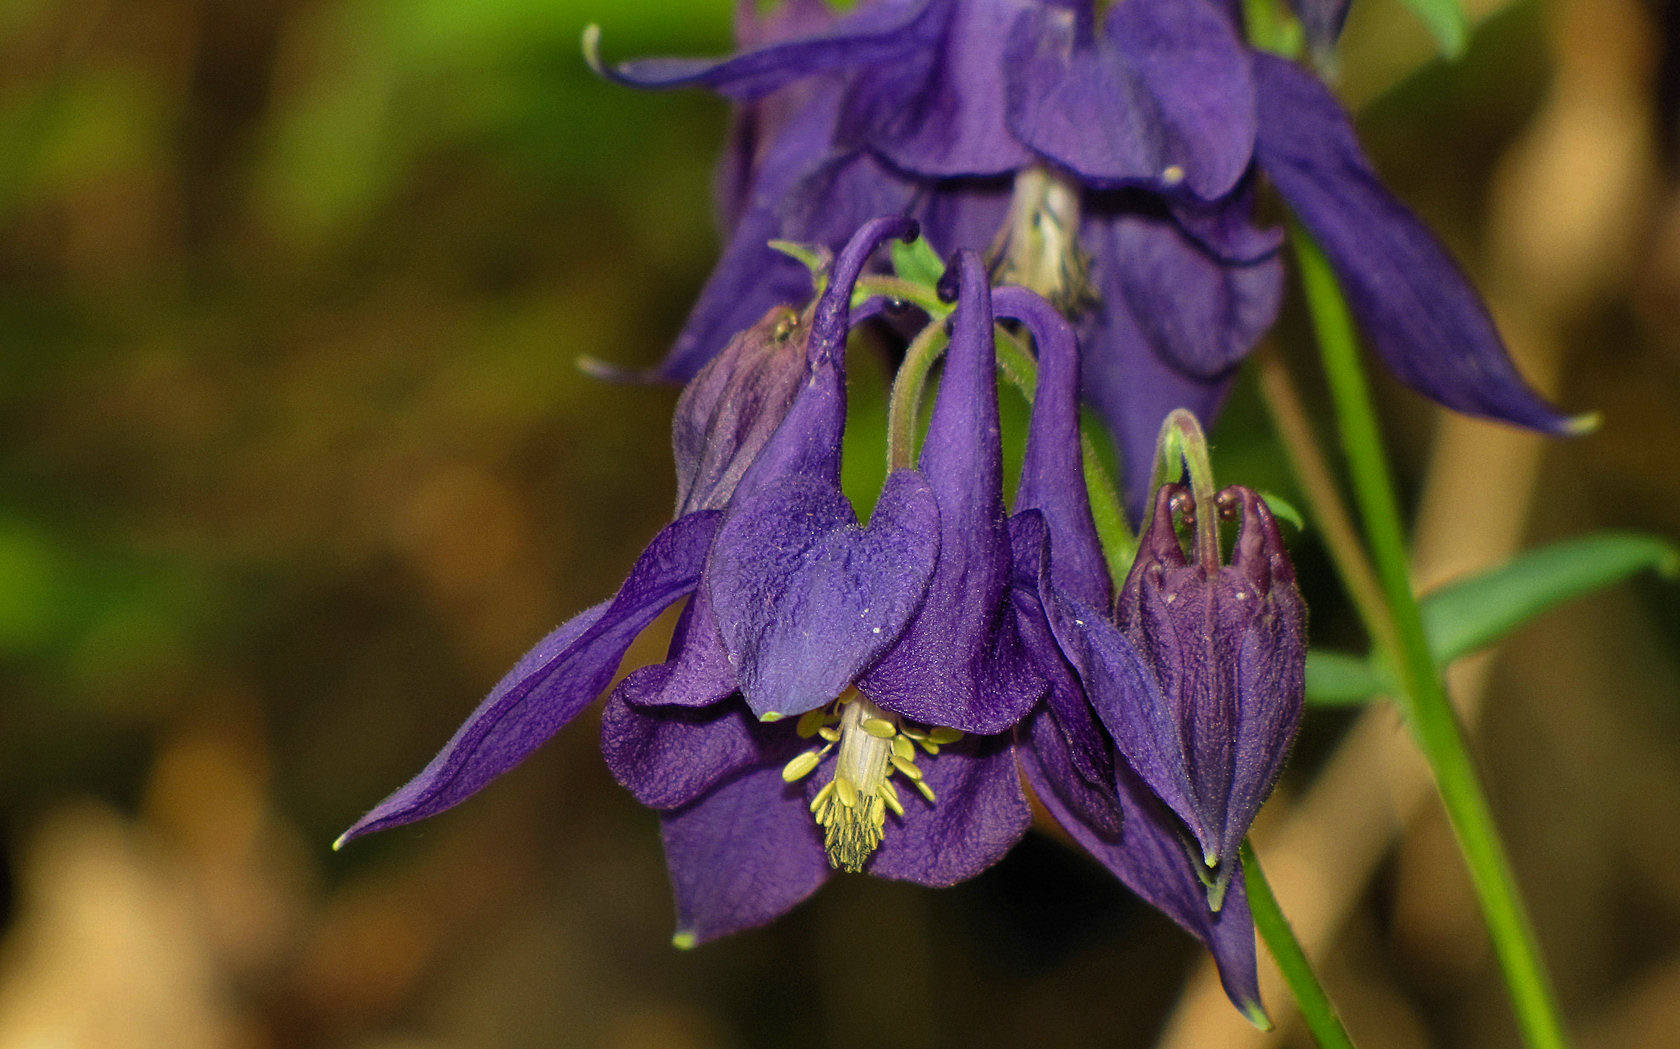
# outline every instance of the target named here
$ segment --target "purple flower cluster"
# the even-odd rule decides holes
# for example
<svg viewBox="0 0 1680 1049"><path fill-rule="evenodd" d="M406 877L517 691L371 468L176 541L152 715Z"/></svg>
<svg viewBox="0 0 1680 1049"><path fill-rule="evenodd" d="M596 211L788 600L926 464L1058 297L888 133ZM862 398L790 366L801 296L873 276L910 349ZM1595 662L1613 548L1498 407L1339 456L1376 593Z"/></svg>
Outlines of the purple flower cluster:
<svg viewBox="0 0 1680 1049"><path fill-rule="evenodd" d="M683 603L666 661L634 670L613 689L603 717L603 754L619 782L660 815L683 947L771 920L806 898L836 869L944 887L997 863L1030 826L1027 787L1097 861L1209 946L1233 1004L1263 1018L1239 846L1279 775L1302 715L1305 610L1274 517L1252 490L1214 487L1203 469L1150 495L1145 486L1163 419L1181 407L1206 420L1220 406L1236 366L1273 321L1281 294L1280 232L1252 224L1256 194L1266 179L1323 246L1378 352L1401 379L1448 406L1558 433L1572 425L1525 387L1477 297L1437 242L1376 180L1334 98L1303 68L1244 46L1234 5L1206 0L1123 0L1100 17L1090 0L869 0L842 18L818 0L790 0L767 21L745 0L740 54L721 60L649 59L598 69L640 87L709 86L742 102L719 188L730 243L662 371L688 382L676 412L677 518L650 542L616 595L557 628L512 669L422 772L363 817L341 840L424 818L455 805L525 758L608 688L630 643L668 607ZM839 484L846 406L844 355L857 285L883 241L916 238L919 225L949 267L950 345L920 460L890 473L864 525ZM1132 507L1145 521L1137 558L1117 588L1098 540L1083 473L1080 398L1097 407L1122 446ZM1032 339L1038 370L1023 468L1012 506L1004 499L994 326L1006 320ZM778 238L836 251L825 289L807 306L809 270L768 245ZM1329 47L1346 12L1346 0L1294 0L1310 39Z"/></svg>
<svg viewBox="0 0 1680 1049"><path fill-rule="evenodd" d="M1438 240L1379 182L1338 102L1309 70L1244 45L1235 0L1124 0L1100 15L1094 0L870 0L839 18L820 0L791 0L767 20L746 0L739 17L743 51L723 60L649 59L596 67L617 81L645 88L706 86L741 103L719 186L728 246L661 370L684 380L770 305L798 296L800 266L765 247L772 238L837 246L869 216L897 213L916 217L939 254L982 251L995 277L1045 293L1077 322L1085 355L1084 393L1120 443L1131 509L1141 515L1156 431L1169 411L1181 406L1210 421L1228 391L1236 367L1275 320L1282 294L1281 231L1253 225L1255 190L1269 183L1326 251L1374 348L1397 378L1448 407L1558 434L1575 425L1532 392L1511 362L1482 302ZM1293 0L1314 45L1329 47L1346 14L1347 0Z"/></svg>
<svg viewBox="0 0 1680 1049"><path fill-rule="evenodd" d="M993 289L978 254L959 253L951 346L919 464L890 474L864 528L838 485L846 403L843 360L853 286L881 240L915 235L909 219L870 220L840 253L827 291L806 311L777 306L739 336L687 386L676 417L680 515L652 541L617 594L558 628L508 673L427 768L347 830L345 840L440 813L520 762L606 688L633 639L672 603L687 598L666 662L634 670L614 689L603 718L603 752L617 779L660 815L678 911L677 943L687 946L773 919L811 894L835 868L943 887L973 876L999 860L1029 828L1023 777L1069 831L1128 884L1210 945L1237 1004L1258 1011L1253 935L1234 851L1275 778L1299 715L1304 644L1300 603L1272 520L1252 493L1233 488L1201 520L1239 509L1245 518L1234 564L1221 567L1217 543L1189 563L1178 550L1171 513L1195 511L1170 487L1113 621L1111 587L1086 495L1079 432L1079 357L1072 327L1040 296L1016 286ZM1014 514L1004 505L993 325L1016 319L1037 343L1040 370Z"/></svg>

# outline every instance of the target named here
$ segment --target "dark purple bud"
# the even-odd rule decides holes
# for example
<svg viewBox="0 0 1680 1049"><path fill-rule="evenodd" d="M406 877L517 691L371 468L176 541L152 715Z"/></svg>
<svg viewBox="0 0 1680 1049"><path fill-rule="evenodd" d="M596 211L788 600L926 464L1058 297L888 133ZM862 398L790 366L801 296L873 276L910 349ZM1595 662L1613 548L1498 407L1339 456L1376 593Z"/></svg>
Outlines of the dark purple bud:
<svg viewBox="0 0 1680 1049"><path fill-rule="evenodd" d="M1199 502L1189 487L1173 484L1160 488L1136 560L1118 599L1117 623L1155 673L1171 717L1161 728L1175 732L1188 795L1178 806L1201 853L1192 859L1209 890L1209 904L1217 910L1236 863L1238 849L1259 807L1272 790L1295 735L1302 708L1306 644L1305 609L1275 521L1261 498L1245 487L1232 487ZM1220 548L1219 519L1241 519L1231 563L1224 563ZM1192 549L1187 553L1177 532L1180 520L1195 533Z"/></svg>
<svg viewBox="0 0 1680 1049"><path fill-rule="evenodd" d="M719 355L711 360L687 385L677 403L672 431L678 483L677 515L726 506L749 465L786 416L806 374L806 338L809 328L792 308L777 305L754 326L738 334Z"/></svg>

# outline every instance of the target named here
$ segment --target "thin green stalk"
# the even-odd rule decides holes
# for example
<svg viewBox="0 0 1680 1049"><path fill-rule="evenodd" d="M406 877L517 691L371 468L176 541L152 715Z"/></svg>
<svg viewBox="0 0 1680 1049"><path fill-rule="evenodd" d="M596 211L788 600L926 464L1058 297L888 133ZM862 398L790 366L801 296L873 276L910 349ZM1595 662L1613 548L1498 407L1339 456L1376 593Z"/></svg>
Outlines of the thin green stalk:
<svg viewBox="0 0 1680 1049"><path fill-rule="evenodd" d="M1504 976L1523 1037L1531 1049L1564 1049L1568 1044L1537 943L1496 828L1488 802L1470 756L1466 738L1429 649L1409 574L1409 560L1397 501L1347 305L1326 258L1306 233L1296 226L1292 238L1328 381L1357 504L1400 650L1386 654L1396 674L1406 715L1430 768L1468 868Z"/></svg>
<svg viewBox="0 0 1680 1049"><path fill-rule="evenodd" d="M1242 846L1241 855L1249 903L1256 928L1286 980L1308 1026L1321 1049L1355 1049L1338 1013L1315 975L1310 962L1287 920L1264 874L1252 844L1245 840Z"/></svg>
<svg viewBox="0 0 1680 1049"><path fill-rule="evenodd" d="M911 341L894 379L890 396L887 442L888 472L911 466L915 455L915 432L929 374L934 363L947 347L948 336L943 318L935 318Z"/></svg>

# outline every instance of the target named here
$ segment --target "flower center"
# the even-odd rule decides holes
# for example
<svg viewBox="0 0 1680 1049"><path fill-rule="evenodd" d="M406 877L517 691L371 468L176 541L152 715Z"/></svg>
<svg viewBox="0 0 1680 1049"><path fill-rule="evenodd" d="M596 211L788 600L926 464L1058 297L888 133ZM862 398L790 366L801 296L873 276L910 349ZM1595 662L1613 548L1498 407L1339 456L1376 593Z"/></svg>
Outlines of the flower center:
<svg viewBox="0 0 1680 1049"><path fill-rule="evenodd" d="M1079 185L1038 165L1021 170L1015 178L1008 220L989 256L1001 260L1000 282L1020 284L1046 297L1063 313L1072 313L1094 303L1097 297L1090 278L1089 259L1078 242L1081 210Z"/></svg>
<svg viewBox="0 0 1680 1049"><path fill-rule="evenodd" d="M930 755L962 737L961 731L940 727L924 730L902 725L899 720L853 689L831 704L805 713L796 728L802 738L822 738L822 748L803 752L785 765L782 778L790 784L810 774L837 745L831 780L818 791L811 803L812 814L825 833L825 848L833 868L859 873L884 838L887 811L902 819L905 810L892 777L901 774L931 806L937 799L914 760L918 745Z"/></svg>

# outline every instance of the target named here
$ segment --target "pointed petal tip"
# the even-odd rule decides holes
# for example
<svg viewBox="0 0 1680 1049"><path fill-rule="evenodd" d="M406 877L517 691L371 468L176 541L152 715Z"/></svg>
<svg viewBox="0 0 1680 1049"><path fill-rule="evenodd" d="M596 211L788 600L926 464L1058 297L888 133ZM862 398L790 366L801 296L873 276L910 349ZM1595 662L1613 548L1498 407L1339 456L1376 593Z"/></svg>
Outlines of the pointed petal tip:
<svg viewBox="0 0 1680 1049"><path fill-rule="evenodd" d="M671 936L671 943L674 948L685 952L692 950L699 945L698 935L692 930L680 929Z"/></svg>
<svg viewBox="0 0 1680 1049"><path fill-rule="evenodd" d="M1271 1032L1274 1028L1274 1024L1262 1004L1257 1001L1244 1001L1234 1003L1247 1019L1261 1032Z"/></svg>
<svg viewBox="0 0 1680 1049"><path fill-rule="evenodd" d="M1575 415L1566 420L1563 425L1564 436L1579 437L1591 435L1599 429L1603 421L1602 413L1597 411L1590 411Z"/></svg>
<svg viewBox="0 0 1680 1049"><path fill-rule="evenodd" d="M663 366L650 369L627 368L589 355L580 355L573 361L576 368L584 374L602 381L626 385L657 385L681 381L678 376L666 371Z"/></svg>
<svg viewBox="0 0 1680 1049"><path fill-rule="evenodd" d="M610 78L611 75L600 55L601 28L598 23L589 23L582 29L580 43L583 58L590 69L598 75Z"/></svg>

